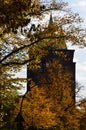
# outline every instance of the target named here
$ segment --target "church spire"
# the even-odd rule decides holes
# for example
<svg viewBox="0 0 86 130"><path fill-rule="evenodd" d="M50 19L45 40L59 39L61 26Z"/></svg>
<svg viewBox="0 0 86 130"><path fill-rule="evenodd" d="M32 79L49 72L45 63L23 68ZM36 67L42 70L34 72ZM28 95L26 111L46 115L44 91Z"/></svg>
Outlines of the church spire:
<svg viewBox="0 0 86 130"><path fill-rule="evenodd" d="M52 12L51 11L49 23L50 24L54 23L53 22Z"/></svg>

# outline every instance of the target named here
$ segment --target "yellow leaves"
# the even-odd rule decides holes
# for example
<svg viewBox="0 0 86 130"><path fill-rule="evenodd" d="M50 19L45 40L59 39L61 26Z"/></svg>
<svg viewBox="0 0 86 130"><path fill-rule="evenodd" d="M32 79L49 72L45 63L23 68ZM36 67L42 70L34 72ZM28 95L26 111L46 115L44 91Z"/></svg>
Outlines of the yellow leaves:
<svg viewBox="0 0 86 130"><path fill-rule="evenodd" d="M27 94L26 98L24 99L22 111L23 116L27 124L30 125L32 125L32 121L34 123L37 128L43 128L41 127L48 128L52 126L55 126L56 124L55 119L56 113L51 111L50 110L52 106L52 99L46 98L46 92L43 88L39 88L35 87L37 88L33 88L33 90ZM17 107L19 108L19 104ZM29 121L29 124L28 123Z"/></svg>
<svg viewBox="0 0 86 130"><path fill-rule="evenodd" d="M73 99L72 100L71 92L70 83L72 83L71 78L71 74L69 73L64 73L64 78L63 75L63 69L61 64L59 64L59 62L55 60L56 61L52 60L53 64L50 64L47 69L47 73L48 73L50 78L52 79L52 83L48 85L42 85L41 87L37 87L37 86L33 88L31 92L28 93L25 99L24 99L22 112L26 122L27 122L28 125L28 121L31 126L33 122L37 128L42 128L43 126L44 130L46 128L55 127L55 126L60 129L63 130L76 128L76 130L78 130L78 122L74 123L76 122L72 121L75 116L76 119L76 114L72 115ZM57 66L58 64L58 69L57 69L56 65ZM64 122L65 118L67 120ZM75 123L75 126L72 124ZM32 85L33 87L33 82ZM66 126L67 128L64 127Z"/></svg>
<svg viewBox="0 0 86 130"><path fill-rule="evenodd" d="M68 71L66 72L63 70L64 66L63 66L56 60L52 60L52 63L49 63L47 67L47 79L49 75L49 77L52 81L51 84L44 84L36 86L35 85L35 84L32 80L31 82L31 91L27 93L26 97L24 99L22 111L22 114L25 120L26 124L28 124L28 126L32 126L33 124L38 128L42 128L46 129L47 128L51 128L56 127L56 129L65 130L72 130L74 129L79 130L79 125L76 111L75 110L75 106L74 101L71 95L72 95L71 87L72 87L73 82L71 78L73 76ZM45 75L41 73L41 77L39 74L39 79L45 82L45 78L41 78ZM17 109L19 109L19 105L15 107L17 107ZM32 86L35 86L34 89ZM58 69L57 67L58 65Z"/></svg>

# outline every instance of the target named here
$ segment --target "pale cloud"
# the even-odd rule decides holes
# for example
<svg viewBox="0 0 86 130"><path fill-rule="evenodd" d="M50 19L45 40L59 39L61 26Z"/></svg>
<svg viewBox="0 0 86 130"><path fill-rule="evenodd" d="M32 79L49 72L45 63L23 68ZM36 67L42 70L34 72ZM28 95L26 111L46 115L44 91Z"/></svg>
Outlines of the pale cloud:
<svg viewBox="0 0 86 130"><path fill-rule="evenodd" d="M77 80L81 83L83 83L86 87L86 61L85 61L81 63L76 63L76 80Z"/></svg>
<svg viewBox="0 0 86 130"><path fill-rule="evenodd" d="M16 73L15 77L20 78L26 78L26 69L22 69L22 71Z"/></svg>
<svg viewBox="0 0 86 130"><path fill-rule="evenodd" d="M86 7L86 0L77 0L77 3L73 3L72 6L79 7Z"/></svg>
<svg viewBox="0 0 86 130"><path fill-rule="evenodd" d="M86 0L79 0L78 3L79 7L80 6L86 7Z"/></svg>
<svg viewBox="0 0 86 130"><path fill-rule="evenodd" d="M82 71L86 71L86 61L85 61L81 63L78 63L78 69L81 69Z"/></svg>
<svg viewBox="0 0 86 130"><path fill-rule="evenodd" d="M72 8L73 9L81 13L83 12L85 15L86 5L86 0L74 0L76 1L72 1L70 5Z"/></svg>

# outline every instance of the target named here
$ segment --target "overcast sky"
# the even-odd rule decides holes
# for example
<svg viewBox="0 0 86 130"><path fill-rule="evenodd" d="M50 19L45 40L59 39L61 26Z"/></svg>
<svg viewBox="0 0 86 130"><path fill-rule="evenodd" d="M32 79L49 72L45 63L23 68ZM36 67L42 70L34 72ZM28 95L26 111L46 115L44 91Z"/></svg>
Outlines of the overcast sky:
<svg viewBox="0 0 86 130"><path fill-rule="evenodd" d="M83 87L81 92L80 93L81 98L82 97L86 97L86 48L84 48L82 49L75 46L69 46L69 49L74 49L75 50L74 61L75 63L76 61L76 81L77 81L82 85L84 85L84 87ZM73 11L74 12L75 12L79 13L82 18L84 18L85 22L83 23L83 27L86 28L86 0L64 0L64 1L69 3L69 8L70 6ZM24 71L23 69L22 73L23 74L19 73L16 75L18 76L21 77L19 76L25 77L26 73L25 69Z"/></svg>
<svg viewBox="0 0 86 130"><path fill-rule="evenodd" d="M68 48L72 48L75 49L75 53L74 60L76 63L76 81L77 81L83 85L84 85L84 87L80 93L81 96L84 97L82 96L86 97L86 48L82 49L79 48L75 46L72 46ZM83 18L84 19L84 23L82 24L85 29L86 27L86 0L64 0L69 3L69 7L71 7L71 9L75 12L79 13L82 19Z"/></svg>

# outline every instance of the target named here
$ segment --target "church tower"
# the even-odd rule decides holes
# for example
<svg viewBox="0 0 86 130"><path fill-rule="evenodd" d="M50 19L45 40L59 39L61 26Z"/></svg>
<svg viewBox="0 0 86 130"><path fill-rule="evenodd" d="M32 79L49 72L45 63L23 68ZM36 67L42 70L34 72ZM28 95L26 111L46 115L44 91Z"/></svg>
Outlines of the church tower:
<svg viewBox="0 0 86 130"><path fill-rule="evenodd" d="M71 82L67 81L69 80L65 81L65 88L68 83L69 82L69 86L71 90L71 94L74 101L75 101L75 63L73 62L74 54L74 50L71 50L67 49L67 48L64 36L64 31L62 27L58 28L57 26L57 32L55 34L57 33L58 36L57 37L59 36L58 40L51 37L56 37L56 34L55 36L53 31L53 34L51 29L55 27L55 25L53 21L52 14L50 14L50 18L49 22L48 29L51 30L51 35L49 34L51 36L48 40L48 45L42 46L44 47L42 48L47 50L43 56L41 57L40 62L40 67L36 69L29 69L29 68L28 66L27 73L27 78L31 78L36 85L38 85L38 87L43 87L48 84L52 84L53 81L52 80L49 75L49 71L48 71L52 66L52 64L53 66L55 62L56 63L55 65L55 69L58 70L58 66L61 66L62 71L61 69L62 74L61 75L63 80L66 74L67 75L69 73ZM28 82L27 85L27 90L30 90L30 87Z"/></svg>

